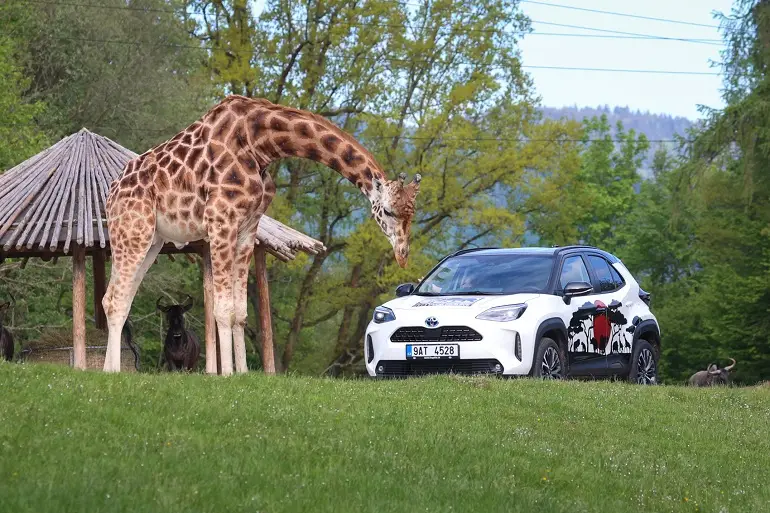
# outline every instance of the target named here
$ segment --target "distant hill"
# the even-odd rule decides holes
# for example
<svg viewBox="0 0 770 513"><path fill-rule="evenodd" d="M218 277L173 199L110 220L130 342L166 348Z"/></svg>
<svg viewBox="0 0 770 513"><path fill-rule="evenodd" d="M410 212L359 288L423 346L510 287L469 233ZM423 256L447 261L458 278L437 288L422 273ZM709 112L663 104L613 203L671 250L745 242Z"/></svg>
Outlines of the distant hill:
<svg viewBox="0 0 770 513"><path fill-rule="evenodd" d="M581 121L586 118L597 117L605 114L614 130L617 121L621 121L625 130L631 129L644 134L652 141L673 139L674 135L687 136L686 130L695 125L693 121L683 117L673 116L666 114L657 114L635 110L625 107L611 107L606 105L594 107L546 107L540 108L545 118L558 120L563 118ZM648 170L651 163L652 156L660 144L652 143L642 174L645 178L651 176ZM673 149L674 144L665 144Z"/></svg>

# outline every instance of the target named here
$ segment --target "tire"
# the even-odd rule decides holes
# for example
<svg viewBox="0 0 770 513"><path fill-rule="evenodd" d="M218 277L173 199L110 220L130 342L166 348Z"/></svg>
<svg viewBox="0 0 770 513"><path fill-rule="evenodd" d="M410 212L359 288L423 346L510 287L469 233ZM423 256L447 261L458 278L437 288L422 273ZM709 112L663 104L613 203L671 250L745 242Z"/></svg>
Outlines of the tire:
<svg viewBox="0 0 770 513"><path fill-rule="evenodd" d="M542 379L564 379L566 375L566 358L563 351L553 339L544 336L540 341L535 352L532 368L530 372L530 376Z"/></svg>
<svg viewBox="0 0 770 513"><path fill-rule="evenodd" d="M644 385L656 385L658 382L658 362L655 355L655 351L648 341L643 339L639 339L636 344L631 359L631 366L628 378L629 382Z"/></svg>

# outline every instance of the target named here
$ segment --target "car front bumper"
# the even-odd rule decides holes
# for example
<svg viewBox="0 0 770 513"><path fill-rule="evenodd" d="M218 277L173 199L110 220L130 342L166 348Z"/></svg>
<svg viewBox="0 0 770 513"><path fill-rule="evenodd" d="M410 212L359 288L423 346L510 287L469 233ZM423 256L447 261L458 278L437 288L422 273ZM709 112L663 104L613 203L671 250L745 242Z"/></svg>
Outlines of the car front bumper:
<svg viewBox="0 0 770 513"><path fill-rule="evenodd" d="M371 377L387 377L452 372L462 374L490 373L504 375L526 375L530 372L534 352L536 335L531 327L520 319L508 322L481 321L465 322L446 316L438 327L470 327L482 336L481 340L467 341L444 339L397 341L400 336L392 337L397 330L404 328L413 330L424 327L415 318L413 323L409 319L378 324L370 321L364 340L366 369ZM406 347L410 345L457 344L459 347L459 359L406 359ZM517 334L520 348L517 352Z"/></svg>

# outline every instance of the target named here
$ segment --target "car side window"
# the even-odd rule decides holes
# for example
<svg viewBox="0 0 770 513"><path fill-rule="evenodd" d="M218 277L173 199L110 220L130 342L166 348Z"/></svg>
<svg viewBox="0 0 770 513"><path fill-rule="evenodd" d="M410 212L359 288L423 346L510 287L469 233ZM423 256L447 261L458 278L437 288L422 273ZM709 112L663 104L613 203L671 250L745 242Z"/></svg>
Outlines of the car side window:
<svg viewBox="0 0 770 513"><path fill-rule="evenodd" d="M601 292L609 292L617 289L617 286L608 262L604 258L593 255L589 255L588 258L591 266L595 272L598 280Z"/></svg>
<svg viewBox="0 0 770 513"><path fill-rule="evenodd" d="M621 288L625 285L625 281L622 277L614 267L614 266L610 265L610 270L614 280L617 289Z"/></svg>
<svg viewBox="0 0 770 513"><path fill-rule="evenodd" d="M585 282L590 284L591 282L586 266L582 259L579 255L566 257L563 263L560 278L560 285L563 290L569 282Z"/></svg>

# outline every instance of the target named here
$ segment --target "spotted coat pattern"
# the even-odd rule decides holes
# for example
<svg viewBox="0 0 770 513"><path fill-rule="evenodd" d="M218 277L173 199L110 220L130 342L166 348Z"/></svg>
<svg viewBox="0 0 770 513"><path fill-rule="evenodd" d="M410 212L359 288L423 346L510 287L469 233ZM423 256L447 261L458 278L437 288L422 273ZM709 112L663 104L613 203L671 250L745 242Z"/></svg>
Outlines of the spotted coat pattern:
<svg viewBox="0 0 770 513"><path fill-rule="evenodd" d="M181 247L193 241L207 240L210 245L214 283L214 312L219 336L223 375L232 373L232 352L234 348L236 372L246 371L244 332L247 308L246 288L249 264L255 243L258 223L272 201L276 188L267 168L271 162L288 157L300 157L322 163L341 174L365 194L371 203L373 216L393 246L396 260L404 267L408 259L410 227L414 212L415 197L419 190L419 175L409 184L404 184L405 174L390 182L372 155L353 138L326 119L312 113L275 104L263 99L253 99L234 95L226 98L195 122L172 138L128 162L121 177L111 185L106 208L112 253L112 274L103 303L108 320L109 336L104 371L120 371L119 336L137 289L150 265L167 241Z"/></svg>

